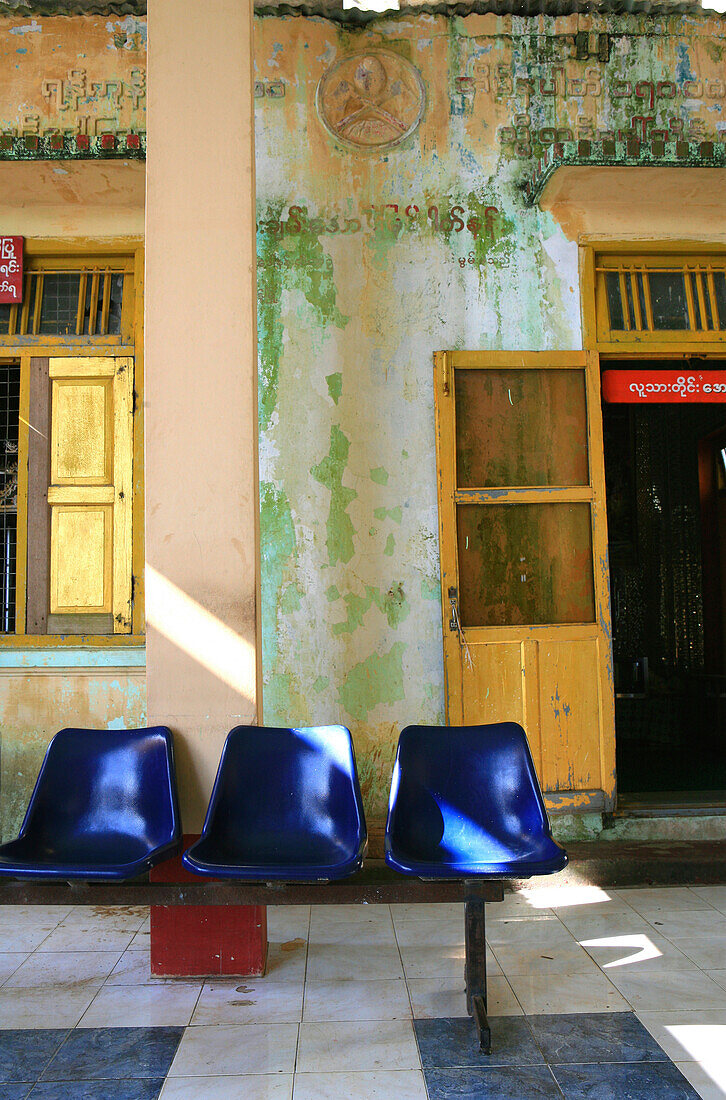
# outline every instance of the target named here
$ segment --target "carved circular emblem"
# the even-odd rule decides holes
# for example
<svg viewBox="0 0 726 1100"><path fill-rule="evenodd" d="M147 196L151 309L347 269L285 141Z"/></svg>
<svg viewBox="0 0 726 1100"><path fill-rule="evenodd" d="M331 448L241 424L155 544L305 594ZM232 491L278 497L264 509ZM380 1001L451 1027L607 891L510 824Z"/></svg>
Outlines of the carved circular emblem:
<svg viewBox="0 0 726 1100"><path fill-rule="evenodd" d="M318 84L316 101L319 117L326 128L339 142L359 150L382 151L398 144L415 131L422 117L425 104L425 89L419 71L403 57L385 50L372 50L343 57L324 73Z"/></svg>

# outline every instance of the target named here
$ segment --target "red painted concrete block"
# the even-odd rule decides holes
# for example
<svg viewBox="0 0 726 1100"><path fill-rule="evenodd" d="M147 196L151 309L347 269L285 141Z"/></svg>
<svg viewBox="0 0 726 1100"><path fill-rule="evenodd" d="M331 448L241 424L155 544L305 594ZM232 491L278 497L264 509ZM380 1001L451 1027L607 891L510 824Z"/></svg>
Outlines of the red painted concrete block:
<svg viewBox="0 0 726 1100"><path fill-rule="evenodd" d="M266 906L151 906L151 974L159 976L232 976L249 977L262 975L265 969L267 949ZM151 881L180 882L200 881L200 877L183 868L180 855L151 869L150 876ZM196 836L184 836L185 849L196 840Z"/></svg>

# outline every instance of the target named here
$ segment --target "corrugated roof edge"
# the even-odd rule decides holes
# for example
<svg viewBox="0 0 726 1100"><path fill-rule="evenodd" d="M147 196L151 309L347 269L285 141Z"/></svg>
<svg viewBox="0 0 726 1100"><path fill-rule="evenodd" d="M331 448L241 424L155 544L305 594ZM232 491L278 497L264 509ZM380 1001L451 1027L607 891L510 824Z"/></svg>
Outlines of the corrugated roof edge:
<svg viewBox="0 0 726 1100"><path fill-rule="evenodd" d="M651 3L647 0L613 0L595 5L587 0L526 0L518 2L510 0L472 0L466 3L426 2L413 5L402 3L400 10L392 10L382 13L357 9L343 9L339 0L286 0L271 4L258 0L255 4L255 14L259 17L301 16L326 18L331 21L353 25L364 25L377 19L424 14L464 17L471 14L493 14L497 16L538 17L543 16L558 17L576 14L637 15L660 17L684 14L695 15L719 13L712 12L706 13L699 3L692 0L676 0L666 3Z"/></svg>
<svg viewBox="0 0 726 1100"><path fill-rule="evenodd" d="M0 0L0 15L13 16L52 16L95 15L130 15L145 16L147 12L147 0L107 0L103 3L98 0L34 0Z"/></svg>
<svg viewBox="0 0 726 1100"><path fill-rule="evenodd" d="M469 14L494 14L500 16L563 16L573 14L594 14L664 16L677 14L714 15L719 13L704 10L698 0L590 0L468 0L464 2L447 2L443 0L408 4L403 1L400 11L393 10L382 13L355 8L343 9L341 0L255 0L255 13L259 16L315 16L352 25L366 24L376 19L415 14L462 16ZM147 0L25 0L0 0L0 15L31 16L76 15L147 15Z"/></svg>

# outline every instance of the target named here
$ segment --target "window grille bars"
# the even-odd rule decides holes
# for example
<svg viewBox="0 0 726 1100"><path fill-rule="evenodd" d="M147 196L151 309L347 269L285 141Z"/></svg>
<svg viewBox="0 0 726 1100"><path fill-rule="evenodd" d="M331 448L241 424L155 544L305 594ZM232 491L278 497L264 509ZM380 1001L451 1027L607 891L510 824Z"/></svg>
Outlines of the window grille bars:
<svg viewBox="0 0 726 1100"><path fill-rule="evenodd" d="M92 268L83 270L57 270L30 271L25 274L23 301L22 305L0 305L0 335L28 336L32 335L93 336L119 335L121 331L122 304L125 279L129 277L126 271L107 268Z"/></svg>

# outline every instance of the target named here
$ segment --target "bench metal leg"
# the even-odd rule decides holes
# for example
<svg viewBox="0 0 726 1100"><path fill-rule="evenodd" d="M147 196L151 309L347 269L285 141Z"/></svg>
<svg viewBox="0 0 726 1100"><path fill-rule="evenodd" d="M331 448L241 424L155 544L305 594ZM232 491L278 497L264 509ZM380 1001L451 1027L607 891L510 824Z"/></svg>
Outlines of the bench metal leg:
<svg viewBox="0 0 726 1100"><path fill-rule="evenodd" d="M480 1050L487 1054L491 1054L491 1033L487 1015L486 943L485 934L485 901L480 898L467 898L465 908L465 941L466 957L465 970L467 1010L474 1020L477 1028Z"/></svg>

